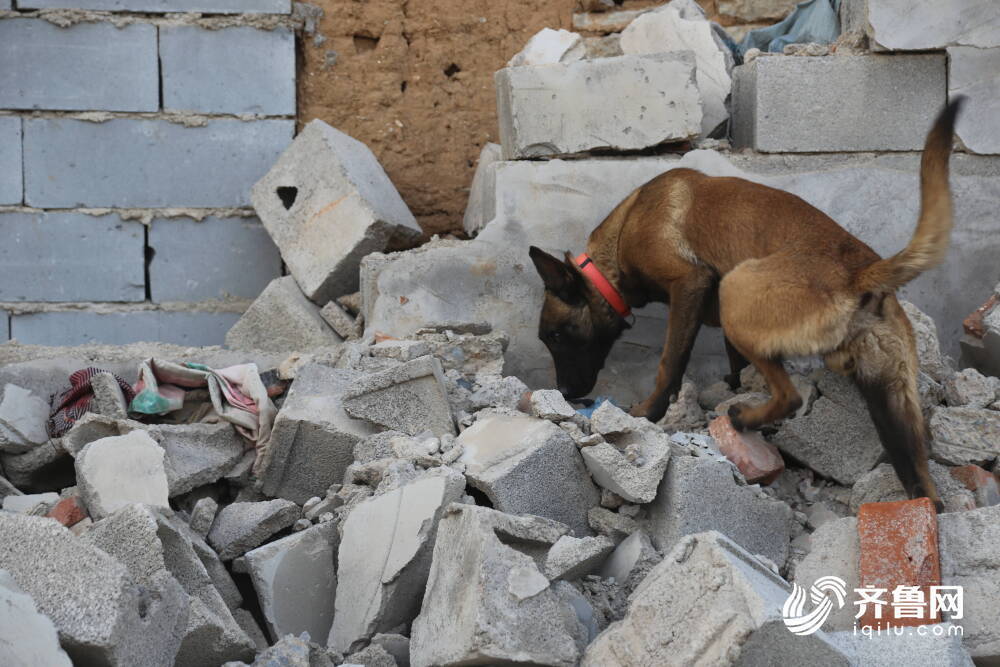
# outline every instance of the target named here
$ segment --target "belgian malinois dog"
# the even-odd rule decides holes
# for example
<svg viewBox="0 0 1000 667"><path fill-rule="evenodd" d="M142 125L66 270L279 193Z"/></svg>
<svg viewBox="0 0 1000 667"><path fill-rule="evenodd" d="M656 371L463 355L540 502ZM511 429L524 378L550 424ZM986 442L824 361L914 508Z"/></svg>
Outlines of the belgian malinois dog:
<svg viewBox="0 0 1000 667"><path fill-rule="evenodd" d="M723 327L732 374L726 378L734 385L741 369L751 362L765 377L772 398L762 405L735 404L728 413L737 430L754 429L794 413L803 403L782 364L786 358L821 354L830 369L852 376L866 400L883 446L909 497L929 497L939 509L943 507L928 469L927 433L917 389L918 358L911 325L894 292L945 257L952 225L949 163L955 118L964 99L958 98L942 110L926 140L921 163L921 211L913 238L901 252L885 260L823 213L793 194L738 178L714 177L681 167L660 175L628 195L590 235L585 254L558 259L533 246L529 253L546 287L538 334L554 358L558 387L569 399L589 394L613 344L626 328L630 308L653 302L669 303L668 329L654 389L646 400L632 407L631 413L657 422L677 395L700 324Z"/></svg>

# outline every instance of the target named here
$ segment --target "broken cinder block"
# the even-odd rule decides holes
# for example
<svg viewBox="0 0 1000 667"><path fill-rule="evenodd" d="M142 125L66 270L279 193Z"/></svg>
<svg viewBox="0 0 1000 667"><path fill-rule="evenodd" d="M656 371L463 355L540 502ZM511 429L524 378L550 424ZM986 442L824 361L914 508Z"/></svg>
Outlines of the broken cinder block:
<svg viewBox="0 0 1000 667"><path fill-rule="evenodd" d="M126 435L103 438L87 445L76 455L75 466L80 494L91 517L98 521L130 503L142 503L169 510L168 495L168 481L164 461L164 450L144 431L134 431Z"/></svg>
<svg viewBox="0 0 1000 667"><path fill-rule="evenodd" d="M615 444L601 443L580 449L585 464L596 484L616 494L630 503L649 503L656 497L657 489L670 461L670 449L666 436L642 433L629 436ZM623 452L621 445L625 445Z"/></svg>
<svg viewBox="0 0 1000 667"><path fill-rule="evenodd" d="M277 246L290 272L309 299L319 305L357 290L360 260L367 254L411 245L420 238L422 231L397 191L367 146L321 121L315 119L306 126L267 174L252 187L251 199L258 215Z"/></svg>
<svg viewBox="0 0 1000 667"><path fill-rule="evenodd" d="M285 276L271 281L226 335L225 342L230 349L280 351L302 351L322 347L334 346L340 343L341 339L320 314L320 309L305 297L293 277Z"/></svg>
<svg viewBox="0 0 1000 667"><path fill-rule="evenodd" d="M231 560L258 546L274 534L290 526L301 517L301 509L293 502L282 499L257 502L236 502L222 508L217 515L208 536L208 542L218 553L221 560Z"/></svg>
<svg viewBox="0 0 1000 667"><path fill-rule="evenodd" d="M20 665L38 667L72 667L72 662L60 646L56 628L48 617L39 612L32 597L23 591L6 571L0 570L0 662L10 665Z"/></svg>
<svg viewBox="0 0 1000 667"><path fill-rule="evenodd" d="M0 452L11 454L19 454L24 453L48 441L47 425L49 414L49 407L46 402L30 391L9 383L4 387L3 398L0 402Z"/></svg>

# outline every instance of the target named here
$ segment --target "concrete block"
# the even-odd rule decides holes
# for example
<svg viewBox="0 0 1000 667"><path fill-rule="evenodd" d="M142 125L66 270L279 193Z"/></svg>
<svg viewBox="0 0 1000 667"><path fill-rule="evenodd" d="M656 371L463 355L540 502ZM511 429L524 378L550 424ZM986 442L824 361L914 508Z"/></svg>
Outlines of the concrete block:
<svg viewBox="0 0 1000 667"><path fill-rule="evenodd" d="M781 567L787 558L792 510L783 502L764 495L758 488L738 485L731 464L705 457L673 456L655 500L649 506L648 530L654 544L662 551L670 550L683 536L706 531L718 531L753 554L762 554ZM719 507L728 507L730 511L718 512Z"/></svg>
<svg viewBox="0 0 1000 667"><path fill-rule="evenodd" d="M335 301L329 301L320 311L320 315L335 332L345 340L359 338L363 333L363 324L353 316L348 313L344 308Z"/></svg>
<svg viewBox="0 0 1000 667"><path fill-rule="evenodd" d="M358 290L358 268L362 257L372 252L411 245L421 236L421 229L379 163L367 146L317 119L309 123L266 175L253 186L252 197L254 207L279 249L286 264L307 297L319 304Z"/></svg>
<svg viewBox="0 0 1000 667"><path fill-rule="evenodd" d="M718 13L739 19L739 22L758 22L785 18L796 5L795 0L721 0L718 4Z"/></svg>
<svg viewBox="0 0 1000 667"><path fill-rule="evenodd" d="M474 237L493 217L496 211L495 192L496 177L495 173L497 164L502 161L502 149L499 144L491 143L485 143L480 153L472 183L463 219L463 228L470 237Z"/></svg>
<svg viewBox="0 0 1000 667"><path fill-rule="evenodd" d="M352 371L331 369L325 366L311 364L299 369L275 420L267 453L258 473L264 493L302 503L315 496L323 497L331 484L343 482L344 470L354 461L353 451L356 444L374 432L368 422L350 417L343 409L343 395L360 376Z"/></svg>
<svg viewBox="0 0 1000 667"><path fill-rule="evenodd" d="M270 537L290 526L301 517L301 509L293 502L282 499L257 502L238 502L225 506L217 515L208 536L208 542L218 553L222 560L231 560L258 546Z"/></svg>
<svg viewBox="0 0 1000 667"><path fill-rule="evenodd" d="M550 580L554 581L560 579L570 581L595 572L615 548L615 543L610 538L603 536L576 538L565 534L551 547L546 557L544 565L544 574Z"/></svg>
<svg viewBox="0 0 1000 667"><path fill-rule="evenodd" d="M171 343L185 347L221 345L227 332L240 317L239 313L204 311L172 311L142 310L118 312L56 311L17 314L11 317L11 337L24 344L59 346L93 344L121 345L137 342L154 342Z"/></svg>
<svg viewBox="0 0 1000 667"><path fill-rule="evenodd" d="M869 637L851 632L828 632L830 638L852 656L855 664L867 667L890 667L896 665L907 665L911 667L973 667L973 662L967 650L963 647L959 623L927 624L919 629L906 628L899 630L900 634L885 634Z"/></svg>
<svg viewBox="0 0 1000 667"><path fill-rule="evenodd" d="M0 659L4 664L34 667L72 667L72 662L60 646L56 628L48 617L38 611L34 600L19 587L8 572L0 570Z"/></svg>
<svg viewBox="0 0 1000 667"><path fill-rule="evenodd" d="M639 434L622 440L615 444L601 443L580 449L583 459L596 484L616 494L630 503L649 503L656 497L658 487L668 466L670 458L670 448L666 435Z"/></svg>
<svg viewBox="0 0 1000 667"><path fill-rule="evenodd" d="M159 110L159 66L157 58L157 27L151 24L138 23L117 27L107 22L77 23L68 27L60 27L42 18L0 22L0 61L5 62L0 74L0 109L94 110L146 112Z"/></svg>
<svg viewBox="0 0 1000 667"><path fill-rule="evenodd" d="M93 393L93 400L89 410L100 415L109 417L113 419L127 419L128 406L122 389L114 375L107 372L101 372L94 375L91 379L90 387Z"/></svg>
<svg viewBox="0 0 1000 667"><path fill-rule="evenodd" d="M12 205L21 204L23 197L22 142L22 120L18 117L0 117L0 205Z"/></svg>
<svg viewBox="0 0 1000 667"><path fill-rule="evenodd" d="M189 127L163 120L118 118L99 123L61 118L33 118L24 120L25 203L41 208L100 207L232 207L248 205L251 185L262 176L291 140L294 124L292 120L257 120L213 119L198 127ZM80 160L82 155L93 159ZM187 166L178 171L179 164Z"/></svg>
<svg viewBox="0 0 1000 667"><path fill-rule="evenodd" d="M908 496L891 465L884 462L862 477L854 484L850 497L850 510L856 514L862 505L868 503L881 503L906 500ZM976 504L975 494L951 474L952 468L930 461L929 466L931 474L945 507L944 512L958 512L974 508Z"/></svg>
<svg viewBox="0 0 1000 667"><path fill-rule="evenodd" d="M628 612L623 620L613 623L590 644L580 664L585 667L714 664L758 665L797 664L851 665L850 657L833 644L822 630L803 636L794 635L786 628L782 616L782 607L792 591L788 584L740 546L717 532L710 531L684 537L646 577L630 598Z"/></svg>
<svg viewBox="0 0 1000 667"><path fill-rule="evenodd" d="M16 385L7 383L4 387L2 400L0 400L0 452L15 454L24 453L48 441L47 424L50 410L48 403L30 391Z"/></svg>
<svg viewBox="0 0 1000 667"><path fill-rule="evenodd" d="M683 141L699 135L702 114L692 54L672 54L626 56L531 67L508 67L495 74L499 128L504 158L508 160L575 154L595 150L638 150L670 142ZM610 98L622 101L615 113L608 113L607 102Z"/></svg>
<svg viewBox="0 0 1000 667"><path fill-rule="evenodd" d="M169 510L167 477L164 465L164 452L148 434L142 431L135 431L126 435L106 438L88 444L77 454L75 464L80 494L92 518L99 520L111 514L121 507L133 503L142 503Z"/></svg>
<svg viewBox="0 0 1000 667"><path fill-rule="evenodd" d="M320 641L329 634L334 612L334 598L337 587L336 556L340 539L336 522L326 522L280 539L247 552L244 558L271 636L276 639L288 634L298 635L305 631Z"/></svg>
<svg viewBox="0 0 1000 667"><path fill-rule="evenodd" d="M0 214L0 234L7 240L0 249L0 301L18 301L72 302L77 301L142 301L145 297L145 285L143 251L145 234L141 223L121 220L117 215L94 216L68 212L6 212Z"/></svg>
<svg viewBox="0 0 1000 667"><path fill-rule="evenodd" d="M80 539L54 520L0 512L0 569L7 570L19 587L33 598L39 611L50 619L58 631L60 644L75 664L144 665L169 667L173 662L177 644L174 632L183 609L183 592L176 583L162 578L156 580L153 587L144 590L121 562L84 539ZM46 567L39 568L42 556Z"/></svg>
<svg viewBox="0 0 1000 667"><path fill-rule="evenodd" d="M610 537L616 542L621 542L640 529L638 522L633 518L622 513L615 512L603 507L593 507L587 513L588 525L598 534Z"/></svg>
<svg viewBox="0 0 1000 667"><path fill-rule="evenodd" d="M163 450L166 458L164 462L170 497L181 495L201 486L213 483L227 474L242 458L248 445L237 433L231 423L223 421L219 423L167 424L156 425L148 430Z"/></svg>
<svg viewBox="0 0 1000 667"><path fill-rule="evenodd" d="M18 0L18 9L86 9L106 11L127 11L157 13L192 12L230 14L247 13L251 14L262 13L289 14L291 10L291 0Z"/></svg>
<svg viewBox="0 0 1000 667"><path fill-rule="evenodd" d="M554 30L549 28L544 28L531 37L522 49L507 63L508 67L532 66L561 63L573 62L583 57L582 39L580 35L563 29Z"/></svg>
<svg viewBox="0 0 1000 667"><path fill-rule="evenodd" d="M7 496L3 499L2 510L12 512L26 514L30 513L36 506L52 507L59 502L59 495L53 492L48 493L11 495Z"/></svg>
<svg viewBox="0 0 1000 667"><path fill-rule="evenodd" d="M955 407L962 406L972 408L984 408L993 403L1000 395L1000 378L986 377L974 368L967 368L957 372L943 382L944 397L949 406Z"/></svg>
<svg viewBox="0 0 1000 667"><path fill-rule="evenodd" d="M475 410L492 407L502 407L514 410L530 392L529 388L518 378L514 376L508 376L490 381L486 381L469 397L470 409Z"/></svg>
<svg viewBox="0 0 1000 667"><path fill-rule="evenodd" d="M190 530L204 539L207 535L218 511L218 503L210 497L204 497L197 501L191 511L189 522L189 526Z"/></svg>
<svg viewBox="0 0 1000 667"><path fill-rule="evenodd" d="M794 579L797 584L808 590L821 577L835 576L845 581L848 593L862 586L859 567L860 551L857 520L854 516L825 522L811 534L811 550L796 567ZM832 632L844 632L853 631L857 608L852 604L846 604L840 608L834 606L823 626L824 630Z"/></svg>
<svg viewBox="0 0 1000 667"><path fill-rule="evenodd" d="M437 468L437 474L429 474L392 491L361 502L352 509L344 522L338 555L336 605L328 640L328 647L345 654L360 647L377 632L387 632L400 625L410 623L420 612L439 520L448 505L459 500L464 493L465 481L462 475L447 468Z"/></svg>
<svg viewBox="0 0 1000 667"><path fill-rule="evenodd" d="M276 247L259 221L253 218L223 218L209 216L200 221L189 218L155 218L149 228L148 243L154 254L148 268L151 298L154 302L195 301L233 297L251 299L257 297L272 280L281 276L281 259Z"/></svg>
<svg viewBox="0 0 1000 667"><path fill-rule="evenodd" d="M428 355L358 379L353 387L344 395L343 404L347 413L353 417L366 420L377 426L400 431L414 437L427 430L438 436L456 433L441 365L437 359Z"/></svg>
<svg viewBox="0 0 1000 667"><path fill-rule="evenodd" d="M867 0L868 33L875 47L890 50L932 50L957 45L985 48L1000 46L1000 22L995 11L995 5L989 0L966 0L960 4L946 3L914 3L903 0Z"/></svg>
<svg viewBox="0 0 1000 667"><path fill-rule="evenodd" d="M956 133L967 149L976 153L1000 154L1000 128L995 110L995 101L1000 95L1000 48L979 48L972 46L953 46L948 48L948 94L950 99L960 94L967 96L968 101L956 123Z"/></svg>
<svg viewBox="0 0 1000 667"><path fill-rule="evenodd" d="M410 660L412 667L476 663L501 664L523 663L568 666L576 664L579 654L578 642L585 641L586 633L571 605L548 584L533 556L555 542L566 529L553 522L530 516L511 516L483 507L452 504L439 523L430 574L420 613L412 625ZM517 596L526 580L538 581L534 594Z"/></svg>
<svg viewBox="0 0 1000 667"><path fill-rule="evenodd" d="M933 410L929 422L929 427L932 437L931 454L936 460L949 465L962 465L973 463L981 465L990 464L1000 456L1000 412L995 410L960 407L938 407Z"/></svg>
<svg viewBox="0 0 1000 667"><path fill-rule="evenodd" d="M252 27L236 27L212 30L194 26L161 26L159 37L164 109L224 114L296 115L295 84L296 78L294 33L286 27L263 31Z"/></svg>
<svg viewBox="0 0 1000 667"><path fill-rule="evenodd" d="M1000 660L1000 604L1000 581L995 575L1000 562L1000 505L972 511L941 515L938 522L942 580L944 585L962 586L964 593L964 614L961 620L952 619L963 627L963 644L977 664L992 664Z"/></svg>
<svg viewBox="0 0 1000 667"><path fill-rule="evenodd" d="M944 54L915 54L894 56L880 55L806 57L761 57L734 70L733 105L733 138L735 147L749 147L762 152L920 151L934 117L945 104L947 92L946 63Z"/></svg>
<svg viewBox="0 0 1000 667"><path fill-rule="evenodd" d="M600 493L589 477L572 438L552 422L521 415L493 415L481 418L458 437L457 441L464 449L459 461L465 463L468 482L488 496L493 507L503 512L541 516L566 524L579 536L592 535L587 519L587 511L599 504Z"/></svg>
<svg viewBox="0 0 1000 667"><path fill-rule="evenodd" d="M320 315L319 308L302 294L294 278L286 276L273 279L226 335L226 346L235 349L259 349L275 351L305 351L320 347L336 346L341 342L340 338Z"/></svg>
<svg viewBox="0 0 1000 667"><path fill-rule="evenodd" d="M530 406L532 415L544 419L557 422L575 418L578 414L574 408L569 404L558 390L539 390L531 393Z"/></svg>

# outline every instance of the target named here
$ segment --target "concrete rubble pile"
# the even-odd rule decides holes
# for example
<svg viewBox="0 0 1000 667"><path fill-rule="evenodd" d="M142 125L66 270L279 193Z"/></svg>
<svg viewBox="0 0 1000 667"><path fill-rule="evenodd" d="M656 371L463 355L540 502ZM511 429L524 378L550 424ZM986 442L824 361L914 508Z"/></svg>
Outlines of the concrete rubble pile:
<svg viewBox="0 0 1000 667"><path fill-rule="evenodd" d="M0 664L442 667L465 665L924 664L1000 663L1000 383L1000 292L966 320L961 370L952 361L963 304L917 280L903 303L915 331L920 362L919 388L933 443L931 470L946 509L939 517L926 499L909 500L887 462L866 405L851 382L807 360L788 365L804 404L796 414L757 433L738 433L726 416L733 403L766 401L769 388L752 366L726 383L720 335L705 331L679 396L659 424L631 416L625 407L651 388L667 310L645 307L609 360L597 392L614 399L571 404L552 387L551 361L535 335L542 288L527 257L527 246L581 249L588 233L627 192L664 170L691 167L783 187L815 203L884 252L902 246L916 217L915 154L813 156L822 151L909 151L948 94L944 54L971 38L943 33L930 43L891 33L884 16L900 9L896 0L868 0L869 51L842 40L836 47L853 55L757 55L738 67L718 28L689 0L677 0L649 12L632 12L618 30L596 39L557 29L541 31L496 77L501 144L484 147L466 217L467 241L438 239L414 249L422 232L368 147L320 121L310 123L253 190L253 202L290 273L267 286L226 337L228 350L152 347L55 349L0 345ZM53 402L71 371L96 365L134 382L136 362L154 357L221 367L253 361L278 409L267 435L254 444L216 415L187 412L180 419L132 413L111 376L97 378L90 409L59 437L50 437ZM829 70L850 79L912 77L923 95L903 106L915 113L888 136L848 136L843 123L815 133L757 110L778 95L806 97L813 77ZM910 626L936 630L911 637L857 635L854 610L821 582L834 575L850 588L872 585L964 586L965 614L945 610ZM995 217L1000 164L980 155L953 158L959 219ZM985 291L982 265L955 261L935 279ZM810 609L831 609L823 628L791 633L808 594ZM890 202L892 224L870 221L874 199ZM761 153L727 153L729 129L735 141ZM702 146L680 158L662 151ZM957 224L955 246L984 241L962 237Z"/></svg>

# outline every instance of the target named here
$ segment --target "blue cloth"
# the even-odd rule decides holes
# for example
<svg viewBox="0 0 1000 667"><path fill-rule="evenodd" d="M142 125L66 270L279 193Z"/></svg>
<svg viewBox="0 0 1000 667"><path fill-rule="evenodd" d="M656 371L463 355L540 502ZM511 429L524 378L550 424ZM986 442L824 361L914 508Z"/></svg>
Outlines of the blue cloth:
<svg viewBox="0 0 1000 667"><path fill-rule="evenodd" d="M768 52L782 52L786 45L798 43L811 43L828 44L836 40L840 33L838 11L841 0L807 0L798 4L791 14L780 22L774 25L750 31L739 46L740 57L753 47Z"/></svg>
<svg viewBox="0 0 1000 667"><path fill-rule="evenodd" d="M585 417L590 418L595 410L602 404L605 402L610 402L615 405L617 405L611 398L604 396L597 396L591 405L583 408L578 408L577 412Z"/></svg>

